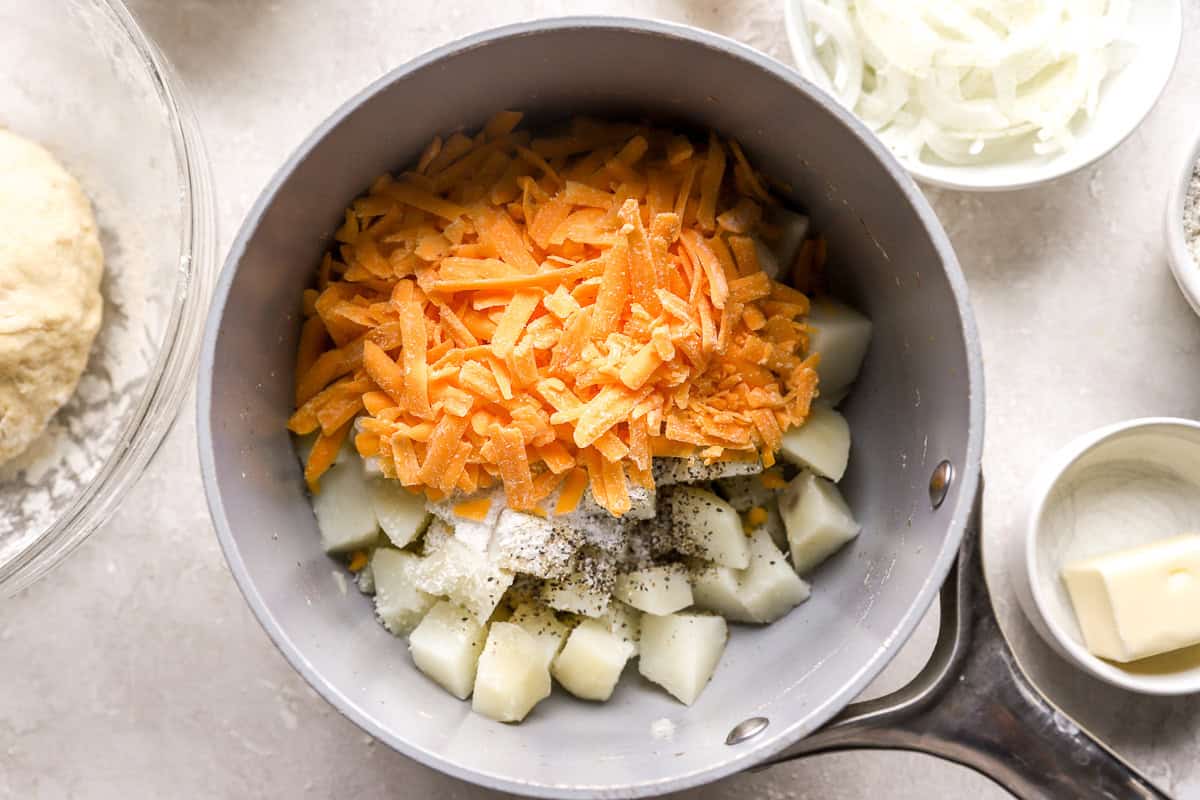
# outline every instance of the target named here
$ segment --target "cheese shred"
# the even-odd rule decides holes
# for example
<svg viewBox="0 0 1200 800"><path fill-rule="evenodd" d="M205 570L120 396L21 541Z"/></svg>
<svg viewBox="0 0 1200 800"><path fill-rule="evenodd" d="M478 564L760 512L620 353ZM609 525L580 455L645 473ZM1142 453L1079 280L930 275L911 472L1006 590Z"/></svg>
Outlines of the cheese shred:
<svg viewBox="0 0 1200 800"><path fill-rule="evenodd" d="M433 140L412 173L382 176L347 211L313 291L306 292L304 321L296 361L296 409L288 428L318 436L304 473L313 491L351 430L359 454L376 459L382 474L437 499L502 483L511 508L534 511L550 498L558 515L575 509L586 492L615 516L630 510L629 483L652 487L650 459L661 454L772 463L784 430L803 423L817 389L816 358L808 352L807 297L763 273L753 244L767 204L775 202L737 144L711 134L701 143L662 129L576 118L561 137L536 139L519 129L520 114L502 111L476 136ZM484 510L467 499L456 508L469 519Z"/></svg>

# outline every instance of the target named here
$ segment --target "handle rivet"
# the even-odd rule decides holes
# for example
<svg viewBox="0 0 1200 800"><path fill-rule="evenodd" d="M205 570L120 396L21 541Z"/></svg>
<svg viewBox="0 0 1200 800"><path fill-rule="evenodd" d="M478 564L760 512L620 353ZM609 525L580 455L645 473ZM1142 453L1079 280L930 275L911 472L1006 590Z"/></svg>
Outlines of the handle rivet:
<svg viewBox="0 0 1200 800"><path fill-rule="evenodd" d="M935 468L930 479L929 494L932 508L936 510L943 504L955 476L955 469L949 460L942 460Z"/></svg>
<svg viewBox="0 0 1200 800"><path fill-rule="evenodd" d="M744 742L758 735L768 727L769 723L769 719L764 717L751 717L741 722L732 729L727 736L725 742L726 745L736 745Z"/></svg>

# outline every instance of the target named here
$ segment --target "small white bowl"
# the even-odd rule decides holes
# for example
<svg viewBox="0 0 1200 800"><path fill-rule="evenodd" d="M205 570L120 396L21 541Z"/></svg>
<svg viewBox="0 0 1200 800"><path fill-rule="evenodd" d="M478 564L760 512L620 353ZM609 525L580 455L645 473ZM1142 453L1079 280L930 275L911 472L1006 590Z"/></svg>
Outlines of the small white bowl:
<svg viewBox="0 0 1200 800"><path fill-rule="evenodd" d="M1187 156L1176 182L1168 195L1165 219L1165 236L1168 261L1178 286L1195 312L1200 315L1200 266L1187 247L1183 225L1184 204L1196 161L1200 158L1200 137L1187 149Z"/></svg>
<svg viewBox="0 0 1200 800"><path fill-rule="evenodd" d="M1064 657L1096 677L1121 688L1152 695L1179 695L1200 692L1200 645L1124 666L1096 657L1086 649L1060 572L1064 564L1200 529L1200 422L1174 418L1142 418L1114 424L1081 436L1059 451L1038 474L1023 537L1012 537L1008 555L1010 575L1021 607L1043 639ZM1143 530L1117 524L1123 519L1151 518Z"/></svg>
<svg viewBox="0 0 1200 800"><path fill-rule="evenodd" d="M1182 0L1139 0L1132 4L1124 38L1134 46L1133 59L1121 70L1105 80L1095 116L1078 128L1076 142L1067 152L1046 156L1030 156L1019 160L973 165L948 165L904 158L899 159L912 176L923 183L946 188L970 191L999 191L1020 189L1045 183L1075 172L1093 163L1121 144L1138 126L1153 107L1167 84L1179 54L1183 25ZM803 8L804 0L784 0L785 26L794 60L800 73L822 89L829 90L829 82L814 53Z"/></svg>

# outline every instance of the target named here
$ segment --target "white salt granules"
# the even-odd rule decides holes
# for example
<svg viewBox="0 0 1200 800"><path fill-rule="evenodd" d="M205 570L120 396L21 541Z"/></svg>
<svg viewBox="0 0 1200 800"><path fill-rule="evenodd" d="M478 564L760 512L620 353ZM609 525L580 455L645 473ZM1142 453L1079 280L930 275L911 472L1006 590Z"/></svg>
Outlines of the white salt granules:
<svg viewBox="0 0 1200 800"><path fill-rule="evenodd" d="M1194 164L1191 179L1184 199L1183 218L1183 227L1186 245L1194 261L1200 266L1200 160Z"/></svg>

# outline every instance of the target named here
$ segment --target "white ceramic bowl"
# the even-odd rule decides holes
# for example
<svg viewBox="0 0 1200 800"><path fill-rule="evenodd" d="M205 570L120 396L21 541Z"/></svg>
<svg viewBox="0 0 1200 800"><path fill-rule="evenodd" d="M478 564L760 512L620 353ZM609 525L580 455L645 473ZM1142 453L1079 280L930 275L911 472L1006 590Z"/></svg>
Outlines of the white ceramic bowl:
<svg viewBox="0 0 1200 800"><path fill-rule="evenodd" d="M1086 649L1060 572L1063 564L1190 531L1200 531L1200 422L1174 418L1141 418L1114 424L1081 436L1059 451L1038 474L1023 536L1012 538L1008 555L1011 578L1022 608L1043 639L1064 657L1096 677L1121 688L1152 695L1176 695L1200 692L1200 645L1125 666L1096 657ZM1132 524L1094 524L1098 518L1107 523L1147 518L1151 522L1140 531Z"/></svg>
<svg viewBox="0 0 1200 800"><path fill-rule="evenodd" d="M1194 311L1200 315L1200 266L1187 247L1183 226L1183 216L1184 204L1196 161L1200 156L1200 136L1187 149L1186 159L1180 169L1177 179L1168 196L1165 218L1165 236L1168 261L1177 284Z"/></svg>
<svg viewBox="0 0 1200 800"><path fill-rule="evenodd" d="M899 159L913 177L925 184L967 191L998 191L1019 189L1046 183L1084 168L1113 150L1133 132L1153 107L1170 77L1179 52L1183 27L1181 0L1139 0L1132 3L1125 38L1135 47L1132 59L1122 70L1106 79L1095 116L1079 127L1075 144L1066 152L1048 156L1031 156L1019 160L977 165L955 165L903 158ZM829 83L815 57L803 9L804 0L784 0L785 24L794 61L802 75L823 89L829 90Z"/></svg>

